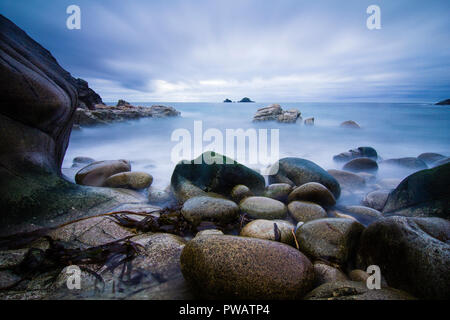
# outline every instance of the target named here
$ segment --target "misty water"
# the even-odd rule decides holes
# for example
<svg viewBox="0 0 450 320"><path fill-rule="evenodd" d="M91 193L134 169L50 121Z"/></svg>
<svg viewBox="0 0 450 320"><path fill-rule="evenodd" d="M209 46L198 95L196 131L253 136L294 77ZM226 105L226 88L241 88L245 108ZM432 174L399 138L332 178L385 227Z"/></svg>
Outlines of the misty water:
<svg viewBox="0 0 450 320"><path fill-rule="evenodd" d="M172 132L177 129L184 128L189 130L193 136L194 121L202 120L203 132L209 128L218 128L225 137L225 129L243 129L256 128L279 129L279 149L280 157L299 157L313 161L325 169L341 169L343 164L333 162L333 155L361 146L370 146L376 149L382 159L405 157L415 157L424 152L436 152L448 156L450 148L450 111L448 107L425 104L361 103L280 103L283 109L297 108L301 111L303 119L315 117L315 126L305 126L302 121L295 124L282 124L274 122L253 123L252 119L257 109L268 105L271 103L132 103L136 105L149 106L159 104L172 106L181 112L181 117L160 119L146 118L138 120L95 127L84 127L80 130L73 131L62 168L71 168L73 158L77 156L88 156L97 160L126 159L131 161L133 171L142 171L150 173L154 178L153 186L164 188L169 185L172 172L176 163L171 162L171 153L178 141L171 141ZM412 173L411 170L381 166L377 178L403 178ZM338 125L345 120L355 120L363 129L352 129L342 128ZM256 165L248 165L256 170L261 169ZM204 141L203 146L209 145Z"/></svg>

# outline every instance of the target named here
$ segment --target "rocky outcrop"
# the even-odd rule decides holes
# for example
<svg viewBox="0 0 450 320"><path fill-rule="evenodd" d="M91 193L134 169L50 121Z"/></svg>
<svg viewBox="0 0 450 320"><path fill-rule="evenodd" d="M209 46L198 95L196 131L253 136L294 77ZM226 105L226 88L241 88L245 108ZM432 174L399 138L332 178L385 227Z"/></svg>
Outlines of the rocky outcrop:
<svg viewBox="0 0 450 320"><path fill-rule="evenodd" d="M156 105L149 107L137 106L133 106L122 100L119 100L118 106L108 106L100 104L96 105L94 110L92 110L77 108L75 113L74 124L85 126L103 124L107 124L113 122L118 122L142 118L162 118L179 116L180 112L169 106L164 106Z"/></svg>
<svg viewBox="0 0 450 320"><path fill-rule="evenodd" d="M231 103L232 101L231 100L227 98L228 99L226 99L222 102L227 103Z"/></svg>
<svg viewBox="0 0 450 320"><path fill-rule="evenodd" d="M332 160L339 162L346 162L356 158L360 158L364 157L376 160L378 159L378 155L375 149L371 147L358 147L358 148L347 151L334 156Z"/></svg>
<svg viewBox="0 0 450 320"><path fill-rule="evenodd" d="M284 111L279 104L273 104L268 106L258 109L255 115L254 114L253 122L274 121L285 123L295 123L299 117L301 121L301 113L296 109L292 109Z"/></svg>
<svg viewBox="0 0 450 320"><path fill-rule="evenodd" d="M347 120L349 121L345 121L340 124L340 127L346 128L359 129L360 129L360 126L356 122L352 120Z"/></svg>
<svg viewBox="0 0 450 320"><path fill-rule="evenodd" d="M242 103L251 103L255 101L253 101L249 98L247 97L242 98L239 102Z"/></svg>
<svg viewBox="0 0 450 320"><path fill-rule="evenodd" d="M89 88L88 82L80 78L76 79L74 79L74 83L78 93L78 108L89 109L95 109L95 105L99 104L103 104L103 102L101 98L93 89Z"/></svg>
<svg viewBox="0 0 450 320"><path fill-rule="evenodd" d="M9 230L12 223L26 223L32 219L34 223L50 224L69 217L75 218L93 211L102 211L117 205L119 201L132 202L139 201L140 197L132 193L78 186L61 179L61 165L68 143L73 121L75 110L79 104L79 91L73 77L61 67L51 53L31 38L11 21L0 15L0 94L2 98L0 104L0 179L0 225L2 230Z"/></svg>

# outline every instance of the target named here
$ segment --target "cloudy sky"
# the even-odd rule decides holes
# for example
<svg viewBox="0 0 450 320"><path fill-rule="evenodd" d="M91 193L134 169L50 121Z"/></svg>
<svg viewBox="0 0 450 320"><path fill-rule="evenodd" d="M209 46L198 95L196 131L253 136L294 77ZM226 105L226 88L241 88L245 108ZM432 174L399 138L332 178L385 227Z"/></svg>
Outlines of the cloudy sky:
<svg viewBox="0 0 450 320"><path fill-rule="evenodd" d="M329 1L321 0L129 0L69 0L48 1L40 0L1 0L0 13L6 16L53 53L61 65L75 76L83 78L107 101L115 101L120 98L135 102L152 101L221 101L226 98L235 100L248 96L257 101L297 102L312 101L354 101L431 102L450 97L450 1L354 0ZM76 3L81 9L81 30L68 30L66 26L66 7ZM366 26L367 6L375 4L381 8L381 30L368 30Z"/></svg>

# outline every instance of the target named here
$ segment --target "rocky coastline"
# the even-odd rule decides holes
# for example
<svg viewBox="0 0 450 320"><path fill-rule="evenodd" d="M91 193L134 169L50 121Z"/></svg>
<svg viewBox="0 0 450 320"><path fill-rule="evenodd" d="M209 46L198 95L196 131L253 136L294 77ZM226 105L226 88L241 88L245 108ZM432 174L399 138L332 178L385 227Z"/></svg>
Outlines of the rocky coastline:
<svg viewBox="0 0 450 320"><path fill-rule="evenodd" d="M387 300L448 299L450 278L450 165L449 156L428 152L417 156L385 160L371 146L360 146L333 157L339 168L326 170L308 159L297 157L281 158L273 165L279 168L277 173L266 178L258 172L214 152L206 152L197 159L188 159L177 164L172 174L170 185L161 190L153 187L153 175L135 170L127 159L91 159L85 155L73 159L76 183L68 182L60 171L74 121L80 123L94 119L92 124L120 121L144 115L154 117L177 116L179 112L170 107L154 106L150 108L134 107L120 100L116 107L91 106L99 99L87 99L80 105L80 91L70 74L61 67L53 56L10 21L0 15L0 52L10 63L1 65L0 77L2 100L0 123L3 138L0 142L0 219L0 299L225 299ZM302 117L298 110L285 111L277 104L257 111L256 121L295 122ZM376 175L381 166L407 169L413 172L402 181L381 178ZM373 265L379 266L381 273L380 287L376 290L368 289L367 282L371 276L366 270ZM81 290L72 290L67 286L68 272L75 265L81 273ZM342 206L342 199L352 199L354 205Z"/></svg>

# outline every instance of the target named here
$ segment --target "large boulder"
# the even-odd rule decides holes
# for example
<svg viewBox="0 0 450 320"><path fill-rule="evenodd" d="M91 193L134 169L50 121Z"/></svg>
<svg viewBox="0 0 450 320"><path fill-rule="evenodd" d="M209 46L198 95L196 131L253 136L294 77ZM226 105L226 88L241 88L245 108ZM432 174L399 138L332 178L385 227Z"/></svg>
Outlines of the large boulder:
<svg viewBox="0 0 450 320"><path fill-rule="evenodd" d="M336 218L325 218L310 221L300 226L296 231L296 236L299 244L300 250L308 256L317 259L321 259L344 266L351 265L355 255L360 236L364 228L361 224L352 219Z"/></svg>
<svg viewBox="0 0 450 320"><path fill-rule="evenodd" d="M221 223L228 223L238 218L239 208L237 204L230 200L216 198L205 196L195 197L191 198L184 203L181 211L184 218L190 222L198 225L201 221L213 221Z"/></svg>
<svg viewBox="0 0 450 320"><path fill-rule="evenodd" d="M280 201L265 197L254 197L248 197L241 201L240 208L243 213L248 214L251 218L258 219L281 219L285 217L287 212L287 209L284 203L280 202Z"/></svg>
<svg viewBox="0 0 450 320"><path fill-rule="evenodd" d="M270 220L258 219L252 221L244 226L240 232L240 236L257 238L262 239L282 242L290 245L294 245L294 236L293 231L296 227L291 223L284 220Z"/></svg>
<svg viewBox="0 0 450 320"><path fill-rule="evenodd" d="M390 193L382 212L386 215L425 216L435 216L449 219L450 207L450 163L448 163L437 167L420 171L413 174L404 179L397 188Z"/></svg>
<svg viewBox="0 0 450 320"><path fill-rule="evenodd" d="M171 186L174 193L179 201L183 202L194 196L204 195L208 192L212 192L228 196L230 195L233 188L237 185L242 184L246 186L255 193L259 193L263 192L265 185L264 177L255 171L229 158L214 152L206 152L197 158L191 161L181 161L175 168L171 178Z"/></svg>
<svg viewBox="0 0 450 320"><path fill-rule="evenodd" d="M410 169L414 170L418 170L427 169L428 167L426 163L422 160L418 158L412 157L406 157L402 158L388 159L381 162L381 164L385 165L396 166Z"/></svg>
<svg viewBox="0 0 450 320"><path fill-rule="evenodd" d="M198 295L203 298L210 298L267 299L299 299L311 289L314 281L314 270L312 264L301 252L290 246L278 242L245 237L210 235L205 237L196 237L187 243L181 254L181 270L186 280Z"/></svg>
<svg viewBox="0 0 450 320"><path fill-rule="evenodd" d="M432 166L433 165L437 162L441 160L448 158L442 154L426 152L428 153L423 153L418 156L417 159L419 159L425 162L428 166Z"/></svg>
<svg viewBox="0 0 450 320"><path fill-rule="evenodd" d="M309 182L317 182L328 188L333 194L336 199L340 197L340 186L336 179L319 166L309 160L298 158L284 158L277 161L279 162L272 167L274 173L276 166L278 166L278 172L273 175L269 175L269 184L278 183L287 183L293 186L300 186Z"/></svg>
<svg viewBox="0 0 450 320"><path fill-rule="evenodd" d="M382 274L390 285L396 288L402 289L418 297L429 299L448 299L450 295L450 274L449 270L450 260L450 222L443 219L435 218L389 217L371 224L362 234L358 254L358 261L363 270L369 265L379 265Z"/></svg>
<svg viewBox="0 0 450 320"><path fill-rule="evenodd" d="M5 17L0 14L0 136L0 210L0 232L11 230L11 225L20 223L47 224L92 213L111 209L121 201L139 201L133 196L129 196L121 191L101 190L76 185L61 179L61 166L68 143L75 110L79 103L76 81L70 74L61 67L51 53L29 37L26 33Z"/></svg>
<svg viewBox="0 0 450 320"><path fill-rule="evenodd" d="M81 185L96 186L103 186L108 178L116 174L125 172L129 172L131 169L131 163L127 160L106 160L102 161L94 162L84 167L76 173L75 178L76 183ZM117 187L115 184L111 187Z"/></svg>
<svg viewBox="0 0 450 320"><path fill-rule="evenodd" d="M349 190L356 190L364 188L366 185L366 179L356 174L349 172L340 170L331 169L326 171L333 176L339 183L341 187L341 188Z"/></svg>
<svg viewBox="0 0 450 320"><path fill-rule="evenodd" d="M343 168L345 170L357 173L363 172L368 173L373 173L378 171L378 166L377 162L369 158L356 158L352 160L351 160L344 165Z"/></svg>
<svg viewBox="0 0 450 320"><path fill-rule="evenodd" d="M296 200L313 202L318 204L324 207L330 207L335 205L336 201L333 195L326 187L319 183L315 182L310 182L302 185L296 188L290 193L288 197L288 201L291 202Z"/></svg>

